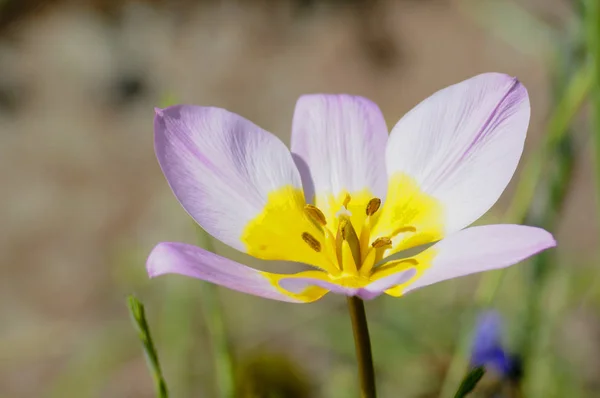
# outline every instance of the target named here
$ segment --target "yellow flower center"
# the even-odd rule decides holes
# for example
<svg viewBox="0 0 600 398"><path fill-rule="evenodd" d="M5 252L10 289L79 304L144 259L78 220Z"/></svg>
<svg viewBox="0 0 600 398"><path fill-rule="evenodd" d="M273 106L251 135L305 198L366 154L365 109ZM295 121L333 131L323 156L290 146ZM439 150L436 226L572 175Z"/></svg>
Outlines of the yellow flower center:
<svg viewBox="0 0 600 398"><path fill-rule="evenodd" d="M350 287L362 286L368 281L375 264L381 260L386 249L391 246L391 237L382 237L372 240L371 235L371 228L374 217L381 205L381 200L377 198L372 198L364 209L366 216L359 232L354 228L348 206L351 200L351 196L346 194L341 210L336 213L337 223L337 228L332 229L322 211L314 205L306 205L304 209L305 213L322 232L324 237L324 243L322 247L317 239L308 232L303 233L302 238L310 248L325 255L329 265L326 270L330 274L331 279L342 285Z"/></svg>
<svg viewBox="0 0 600 398"><path fill-rule="evenodd" d="M363 288L373 282L412 267L417 271L412 280L418 277L429 264L434 251L430 250L415 257L392 261L381 265L382 259L400 251L439 240L443 233L443 210L440 202L422 191L415 180L404 174L397 174L390 177L385 204L366 190L349 193L344 192L337 196L323 193L315 199L316 206L305 203L303 190L290 186L283 187L270 193L262 212L249 222L241 237L250 255L261 259L294 261L312 265L320 269L300 272L292 275L264 273L280 291L303 300L311 300L327 291L315 286L312 290L297 294L288 292L279 285L282 279L308 278L353 289ZM399 296L408 282L386 290L387 294Z"/></svg>

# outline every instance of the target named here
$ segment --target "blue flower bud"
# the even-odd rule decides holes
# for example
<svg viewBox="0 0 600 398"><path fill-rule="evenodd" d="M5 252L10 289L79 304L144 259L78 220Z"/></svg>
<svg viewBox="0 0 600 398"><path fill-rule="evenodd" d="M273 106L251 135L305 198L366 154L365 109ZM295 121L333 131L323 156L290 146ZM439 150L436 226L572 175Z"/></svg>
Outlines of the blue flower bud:
<svg viewBox="0 0 600 398"><path fill-rule="evenodd" d="M502 342L502 319L498 313L494 311L488 311L481 314L478 319L475 331L471 354L471 366L485 366L488 371L492 371L504 378L513 378L515 374L518 365L517 361L506 352Z"/></svg>

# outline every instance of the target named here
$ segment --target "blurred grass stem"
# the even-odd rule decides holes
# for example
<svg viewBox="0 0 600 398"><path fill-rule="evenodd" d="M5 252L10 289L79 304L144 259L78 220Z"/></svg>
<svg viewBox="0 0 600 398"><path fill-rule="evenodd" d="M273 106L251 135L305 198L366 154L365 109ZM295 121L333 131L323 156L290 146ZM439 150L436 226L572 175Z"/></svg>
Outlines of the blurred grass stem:
<svg viewBox="0 0 600 398"><path fill-rule="evenodd" d="M533 198L545 165L549 156L567 132L573 119L578 113L589 94L594 79L592 63L585 63L573 76L551 115L548 124L547 131L540 146L533 151L520 176L515 193L506 217L511 222L521 222L525 217Z"/></svg>
<svg viewBox="0 0 600 398"><path fill-rule="evenodd" d="M201 290L202 307L210 339L213 349L216 385L219 398L230 398L234 397L234 372L233 363L230 346L222 311L218 296L218 286L211 284L205 283ZM212 252L215 251L210 237L205 231L198 227L197 232L199 246Z"/></svg>
<svg viewBox="0 0 600 398"><path fill-rule="evenodd" d="M205 284L202 289L203 308L208 329L214 352L214 361L216 381L219 396L222 398L232 398L234 394L233 365L231 358L231 352L228 338L217 293L218 287L212 284Z"/></svg>
<svg viewBox="0 0 600 398"><path fill-rule="evenodd" d="M591 94L592 110L591 115L592 119L591 123L594 146L594 150L597 194L597 202L600 209L600 2L597 0L588 0L586 4L586 11L585 16L587 44L588 52L593 70L592 75L592 87Z"/></svg>
<svg viewBox="0 0 600 398"><path fill-rule="evenodd" d="M361 398L376 398L376 393L375 376L368 328L364 304L363 300L355 296L347 297L348 306L353 329L356 354L359 370Z"/></svg>
<svg viewBox="0 0 600 398"><path fill-rule="evenodd" d="M139 338L142 342L147 364L153 378L155 384L156 398L168 398L168 392L166 383L163 377L159 362L157 353L152 340L148 324L146 320L144 306L139 300L132 295L130 295L127 300L130 314L134 325L138 333Z"/></svg>
<svg viewBox="0 0 600 398"><path fill-rule="evenodd" d="M202 286L199 293L205 322L213 350L215 381L218 398L234 398L234 370L230 346L220 303L218 297L218 286L207 283ZM178 336L170 336L179 340L178 349L179 353L178 358L187 367L187 358L194 355L189 349L189 342L193 340L194 336L192 331L194 324L192 320L198 297L195 292L189 292L178 285L168 291L166 309L171 316L168 322L177 325L175 332ZM213 253L215 250L211 236L196 224L193 225L196 230L198 246ZM177 96L172 93L166 93L159 104L162 109L178 103ZM184 391L188 396L192 391Z"/></svg>
<svg viewBox="0 0 600 398"><path fill-rule="evenodd" d="M567 86L563 96L559 100L552 114L548 123L547 131L540 146L536 148L529 158L519 178L513 200L504 218L509 222L521 223L525 221L529 207L533 200L536 189L541 178L544 166L549 156L554 153L567 133L573 119L577 115L589 93L593 82L592 63L585 63L574 75ZM476 293L476 302L483 306L488 305L493 301L507 270L502 270L497 272L490 272L483 275Z"/></svg>

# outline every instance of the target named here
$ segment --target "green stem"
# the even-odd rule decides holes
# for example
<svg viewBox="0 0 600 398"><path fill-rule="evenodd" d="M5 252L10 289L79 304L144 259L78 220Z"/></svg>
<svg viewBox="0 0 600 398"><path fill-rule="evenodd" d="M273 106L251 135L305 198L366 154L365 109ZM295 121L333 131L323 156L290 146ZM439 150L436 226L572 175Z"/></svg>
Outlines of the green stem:
<svg viewBox="0 0 600 398"><path fill-rule="evenodd" d="M593 70L593 83L591 92L592 112L592 118L591 122L592 130L592 137L594 144L596 176L596 186L598 191L597 198L598 207L600 204L600 2L597 0L588 0L586 4L585 14L588 52Z"/></svg>
<svg viewBox="0 0 600 398"><path fill-rule="evenodd" d="M353 330L355 343L355 347L359 371L361 394L361 398L376 398L376 393L375 376L369 334L364 304L361 298L352 296L347 299Z"/></svg>
<svg viewBox="0 0 600 398"><path fill-rule="evenodd" d="M234 396L234 367L232 356L231 349L221 305L218 295L218 286L210 284L206 284L202 288L201 292L202 296L202 305L208 331L214 352L215 378L217 393L220 398L230 398ZM205 231L198 227L197 230L199 245L209 251L216 252L210 236Z"/></svg>
<svg viewBox="0 0 600 398"><path fill-rule="evenodd" d="M555 108L548 123L547 132L540 146L529 156L529 160L520 176L511 205L507 211L506 218L512 222L521 222L526 215L533 199L544 167L549 163L548 158L553 150L568 132L569 127L581 108L590 91L593 79L591 63L586 63L575 73Z"/></svg>
<svg viewBox="0 0 600 398"><path fill-rule="evenodd" d="M157 353L152 340L148 324L146 320L144 306L139 300L132 295L128 296L128 306L131 317L140 339L142 343L147 363L154 381L157 398L168 398L167 386L162 374Z"/></svg>
<svg viewBox="0 0 600 398"><path fill-rule="evenodd" d="M211 284L206 284L202 288L203 307L208 329L214 352L215 378L218 391L218 396L222 398L230 398L234 396L234 389L233 374L234 372L229 340L226 331L225 323L222 315L222 311L217 292L218 286Z"/></svg>

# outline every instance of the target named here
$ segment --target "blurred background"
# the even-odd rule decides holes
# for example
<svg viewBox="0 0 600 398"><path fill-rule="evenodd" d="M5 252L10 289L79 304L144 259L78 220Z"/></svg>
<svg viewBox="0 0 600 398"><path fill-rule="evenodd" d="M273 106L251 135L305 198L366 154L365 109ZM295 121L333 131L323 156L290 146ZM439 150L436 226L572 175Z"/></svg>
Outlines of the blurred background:
<svg viewBox="0 0 600 398"><path fill-rule="evenodd" d="M125 304L126 295L133 292L146 304L146 313L172 397L246 398L313 397L342 398L358 396L352 333L343 297L330 295L314 304L294 305L259 299L174 275L149 281L144 266L146 256L160 240L196 243L258 268L283 272L296 270L293 265L258 262L208 239L193 223L170 192L153 153L153 107L177 102L219 106L243 115L288 142L295 99L307 92L342 92L366 96L380 105L390 128L409 109L437 90L482 72L497 71L517 76L529 90L533 112L525 152L517 174L500 201L481 222L521 222L550 229L559 240L559 248L507 270L445 282L398 299L383 297L367 303L380 397L452 397L469 364L477 320L491 308L504 319L493 326L512 362L510 373L490 368L473 397L600 397L600 303L597 181L600 176L593 161L600 137L600 16L596 0L162 0L0 0L0 398L57 397L153 397L153 382Z"/></svg>

